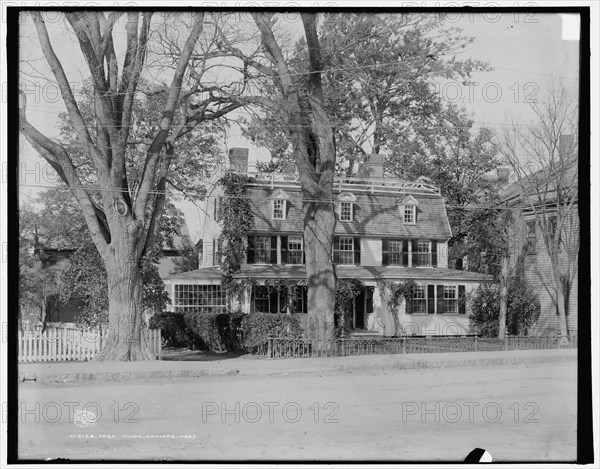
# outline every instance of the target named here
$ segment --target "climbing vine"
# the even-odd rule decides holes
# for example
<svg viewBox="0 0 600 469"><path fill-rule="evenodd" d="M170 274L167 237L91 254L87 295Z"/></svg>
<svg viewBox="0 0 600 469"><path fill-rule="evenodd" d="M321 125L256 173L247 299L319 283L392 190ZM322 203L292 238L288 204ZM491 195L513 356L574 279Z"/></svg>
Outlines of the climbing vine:
<svg viewBox="0 0 600 469"><path fill-rule="evenodd" d="M364 290L364 285L359 279L338 279L336 287L335 307L336 329L336 333L339 337L342 333L346 336L349 332L353 311L353 306L355 298Z"/></svg>
<svg viewBox="0 0 600 469"><path fill-rule="evenodd" d="M219 182L223 189L223 196L221 208L221 221L222 229L220 237L221 253L221 265L222 285L228 296L233 297L243 289L243 283L234 280L233 275L239 271L246 254L246 240L248 232L254 228L254 221L249 200L247 196L247 186L251 179L247 176L231 172L224 175Z"/></svg>
<svg viewBox="0 0 600 469"><path fill-rule="evenodd" d="M398 318L397 309L403 300L408 301L412 301L417 284L414 281L410 280L403 282L397 282L382 280L378 280L378 286L382 296L386 302L388 312L391 316L393 320L395 328L394 335L399 335L402 329L399 317Z"/></svg>

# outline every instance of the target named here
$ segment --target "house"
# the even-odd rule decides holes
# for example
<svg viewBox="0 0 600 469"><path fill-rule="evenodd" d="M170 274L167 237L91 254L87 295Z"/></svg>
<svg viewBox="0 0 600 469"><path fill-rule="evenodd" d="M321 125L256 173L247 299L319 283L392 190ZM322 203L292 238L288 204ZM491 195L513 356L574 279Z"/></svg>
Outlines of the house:
<svg viewBox="0 0 600 469"><path fill-rule="evenodd" d="M554 336L559 334L559 323L557 293L557 285L546 240L548 229L556 230L557 217L561 218L562 229L558 238L557 257L561 272L570 284L569 294L564 297L568 335L577 335L578 297L579 218L577 201L578 181L578 161L572 136L562 135L558 147L558 154L554 159L548 159L549 165L518 180L506 188L501 195L502 199L512 210L514 220L511 239L513 258L513 267L521 268L526 282L537 292L541 306L540 317L530 332L531 335L544 336ZM548 222L544 229L544 217Z"/></svg>
<svg viewBox="0 0 600 469"><path fill-rule="evenodd" d="M334 183L334 194L338 219L334 239L334 259L338 279L359 279L365 288L355 300L352 317L352 329L387 336L402 334L461 335L468 333L468 307L465 297L488 275L448 269L448 242L451 232L443 200L438 189L424 179L410 182L384 176L382 157L374 154L370 160L369 176L337 177ZM248 149L232 148L229 152L229 164L222 167L212 179L205 203L203 251L200 269L168 277L165 281L172 300L171 311L185 312L191 308L207 311L221 311L229 304L244 313L263 312L298 314L302 324L306 323L306 287L297 289L296 297L288 301L283 292L264 287L269 281L285 279L306 284L303 230L303 211L300 184L294 168L288 167L284 173L268 174L248 170ZM246 189L254 219L254 229L247 234L245 261L234 277L247 285L237 298L227 300L221 285L219 262L220 209L224 195L218 182L225 171L236 171L252 178ZM411 302L402 302L396 310L390 310L385 299L384 282L402 282L412 280L419 285Z"/></svg>

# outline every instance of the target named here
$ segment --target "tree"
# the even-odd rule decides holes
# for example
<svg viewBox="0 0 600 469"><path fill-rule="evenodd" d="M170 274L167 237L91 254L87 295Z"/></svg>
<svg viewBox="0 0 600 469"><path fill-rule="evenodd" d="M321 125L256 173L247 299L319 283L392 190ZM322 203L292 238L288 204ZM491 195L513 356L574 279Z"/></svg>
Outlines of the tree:
<svg viewBox="0 0 600 469"><path fill-rule="evenodd" d="M73 33L86 63L93 90L94 108L91 116L85 115L63 65L57 55L40 12L32 11L31 15L37 34L42 56L48 65L58 86L78 141L96 183L91 189L85 182L89 174L76 161L77 155L65 145L46 136L28 121L26 96L22 94L19 117L20 131L31 145L55 170L77 199L93 242L103 262L107 275L109 329L105 345L96 360L138 360L153 359L142 330L142 313L140 260L154 248L166 200L167 179L171 173L179 140L202 122L219 118L240 105L227 105L200 92L200 83L204 80L214 31L206 31L206 40L198 41L205 30L205 16L203 12L168 14L161 15L161 24L153 27L153 12L127 11L125 26L125 53L120 64L114 37L117 21L125 12L77 11L65 13L65 22ZM134 104L140 93L140 80L148 70L147 62L156 63L155 71L162 77L170 77L159 116L148 131L149 141L141 141L145 148L142 167L132 172L127 163L131 145L136 139L136 123L134 119Z"/></svg>
<svg viewBox="0 0 600 469"><path fill-rule="evenodd" d="M577 209L578 193L577 141L578 129L578 101L575 92L561 83L555 83L544 97L530 105L536 120L529 125L523 126L516 122L506 129L500 146L502 153L516 174L519 193L518 201L523 209L533 214L543 239L543 245L550 261L559 321L559 332L564 338L569 335L566 319L570 293L573 281L577 274L579 247L579 221Z"/></svg>
<svg viewBox="0 0 600 469"><path fill-rule="evenodd" d="M175 275L181 273L199 269L199 254L197 249L188 237L183 237L180 245L178 248L179 257L175 257L173 260L174 265L170 272L170 275Z"/></svg>
<svg viewBox="0 0 600 469"><path fill-rule="evenodd" d="M261 86L262 99L246 98L246 103L260 106L281 122L281 126L299 172L305 217L304 234L308 289L308 313L306 333L307 338L325 339L334 337L334 309L336 286L335 266L332 261L332 243L336 220L332 198L336 156L332 125L324 105L322 77L323 61L316 22L316 13L301 13L307 59L300 61L305 73L302 77L293 73L288 52L282 45L285 38L276 36L277 17L272 13L262 12L252 13L252 17L259 31L260 44L254 53L246 53L229 41L226 34L222 34L220 40L222 49L243 63L238 69L242 75L247 75L250 68L255 74L254 86Z"/></svg>

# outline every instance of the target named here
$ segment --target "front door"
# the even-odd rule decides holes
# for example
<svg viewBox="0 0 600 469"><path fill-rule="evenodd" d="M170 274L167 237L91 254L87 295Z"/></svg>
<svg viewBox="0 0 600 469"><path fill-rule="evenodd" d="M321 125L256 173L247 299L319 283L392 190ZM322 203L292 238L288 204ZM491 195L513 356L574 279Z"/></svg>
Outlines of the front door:
<svg viewBox="0 0 600 469"><path fill-rule="evenodd" d="M364 329L365 327L364 319L365 307L365 293L364 289L355 297L354 306L354 312L353 329Z"/></svg>

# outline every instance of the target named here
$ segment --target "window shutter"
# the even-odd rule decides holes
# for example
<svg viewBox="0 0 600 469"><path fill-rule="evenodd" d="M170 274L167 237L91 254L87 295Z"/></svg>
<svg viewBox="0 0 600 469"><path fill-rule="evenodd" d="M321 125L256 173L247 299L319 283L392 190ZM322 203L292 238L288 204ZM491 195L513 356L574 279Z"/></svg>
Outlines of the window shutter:
<svg viewBox="0 0 600 469"><path fill-rule="evenodd" d="M403 240L402 245L403 243L402 250L402 266L407 267L408 267L409 263L409 257L408 259L409 254L408 250L409 242L408 240Z"/></svg>
<svg viewBox="0 0 600 469"><path fill-rule="evenodd" d="M307 314L308 310L307 289L307 287L305 286L301 286L303 287L299 287L302 289L303 303L303 313Z"/></svg>
<svg viewBox="0 0 600 469"><path fill-rule="evenodd" d="M437 288L437 310L438 314L442 314L446 312L445 310L444 312L444 303L443 299L444 293L444 286L442 285L438 285Z"/></svg>
<svg viewBox="0 0 600 469"><path fill-rule="evenodd" d="M222 197L218 197L217 214L217 220L219 220L219 222L222 218Z"/></svg>
<svg viewBox="0 0 600 469"><path fill-rule="evenodd" d="M269 294L269 312L272 313L278 313L278 299L279 293L277 288L274 288Z"/></svg>
<svg viewBox="0 0 600 469"><path fill-rule="evenodd" d="M216 196L213 200L213 217L216 222L217 219L217 200Z"/></svg>
<svg viewBox="0 0 600 469"><path fill-rule="evenodd" d="M411 298L406 298L405 301L406 310L406 314L412 314L413 312L413 299Z"/></svg>
<svg viewBox="0 0 600 469"><path fill-rule="evenodd" d="M213 238L212 247L212 265L215 266L216 264L216 240L217 239Z"/></svg>
<svg viewBox="0 0 600 469"><path fill-rule="evenodd" d="M252 236L248 236L247 260L248 265L249 264L254 264L255 260L254 241L254 237Z"/></svg>
<svg viewBox="0 0 600 469"><path fill-rule="evenodd" d="M459 285L458 288L458 310L459 314L466 314L466 300L465 289L465 285Z"/></svg>
<svg viewBox="0 0 600 469"><path fill-rule="evenodd" d="M302 259L302 264L306 265L305 254L305 246L303 241Z"/></svg>
<svg viewBox="0 0 600 469"><path fill-rule="evenodd" d="M281 263L285 265L288 261L288 255L287 257L288 249L288 237L286 236L282 236L281 239Z"/></svg>
<svg viewBox="0 0 600 469"><path fill-rule="evenodd" d="M435 240L431 240L431 263L432 267L437 267L437 241Z"/></svg>
<svg viewBox="0 0 600 469"><path fill-rule="evenodd" d="M334 237L334 246L333 261L335 264L339 264L340 259L339 250L339 237Z"/></svg>
<svg viewBox="0 0 600 469"><path fill-rule="evenodd" d="M382 265L386 267L389 263L388 248L388 240L389 239L386 238L382 239Z"/></svg>
<svg viewBox="0 0 600 469"><path fill-rule="evenodd" d="M272 236L271 239L270 261L271 264L277 264L277 236Z"/></svg>
<svg viewBox="0 0 600 469"><path fill-rule="evenodd" d="M360 265L361 261L360 241L360 237L355 237L353 242L354 246L354 262L356 265Z"/></svg>
<svg viewBox="0 0 600 469"><path fill-rule="evenodd" d="M427 310L428 314L434 314L435 312L435 296L434 298L435 290L435 286L433 285L428 285L427 288Z"/></svg>
<svg viewBox="0 0 600 469"><path fill-rule="evenodd" d="M412 240L412 265L413 267L418 266L418 240Z"/></svg>

